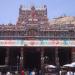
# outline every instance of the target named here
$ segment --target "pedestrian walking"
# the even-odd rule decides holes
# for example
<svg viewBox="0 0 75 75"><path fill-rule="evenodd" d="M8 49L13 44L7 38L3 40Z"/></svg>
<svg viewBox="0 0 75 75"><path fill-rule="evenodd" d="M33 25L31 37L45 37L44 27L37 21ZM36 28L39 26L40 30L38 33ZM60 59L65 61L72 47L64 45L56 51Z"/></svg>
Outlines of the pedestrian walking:
<svg viewBox="0 0 75 75"><path fill-rule="evenodd" d="M30 75L36 75L34 70L30 72Z"/></svg>
<svg viewBox="0 0 75 75"><path fill-rule="evenodd" d="M18 71L15 71L15 75L19 75Z"/></svg>
<svg viewBox="0 0 75 75"><path fill-rule="evenodd" d="M21 75L24 75L25 74L23 69L21 72Z"/></svg>
<svg viewBox="0 0 75 75"><path fill-rule="evenodd" d="M7 72L6 75L11 75L11 73L9 72Z"/></svg>
<svg viewBox="0 0 75 75"><path fill-rule="evenodd" d="M35 71L32 71L32 75L35 75Z"/></svg>
<svg viewBox="0 0 75 75"><path fill-rule="evenodd" d="M2 75L2 72L0 72L0 75Z"/></svg>

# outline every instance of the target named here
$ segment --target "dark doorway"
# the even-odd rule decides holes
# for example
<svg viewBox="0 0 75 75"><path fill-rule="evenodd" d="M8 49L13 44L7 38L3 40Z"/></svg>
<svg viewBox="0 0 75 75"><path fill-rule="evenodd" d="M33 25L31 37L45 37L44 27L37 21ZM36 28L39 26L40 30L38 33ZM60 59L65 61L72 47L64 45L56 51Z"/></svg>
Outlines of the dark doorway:
<svg viewBox="0 0 75 75"><path fill-rule="evenodd" d="M20 63L20 48L9 48L9 65L12 66L17 66L17 63Z"/></svg>
<svg viewBox="0 0 75 75"><path fill-rule="evenodd" d="M2 47L0 49L0 65L5 65L5 61L6 53L6 48Z"/></svg>
<svg viewBox="0 0 75 75"><path fill-rule="evenodd" d="M58 50L59 62L61 66L65 64L67 64L71 63L71 48L59 48Z"/></svg>
<svg viewBox="0 0 75 75"><path fill-rule="evenodd" d="M40 55L40 51L37 51L37 48L25 48L24 55L24 67L27 69L31 69L29 70L36 69L40 69L41 62L40 59L41 58Z"/></svg>
<svg viewBox="0 0 75 75"><path fill-rule="evenodd" d="M44 55L45 61L44 59L45 64L50 64L55 65L55 48L51 47L52 48L44 48L45 52Z"/></svg>

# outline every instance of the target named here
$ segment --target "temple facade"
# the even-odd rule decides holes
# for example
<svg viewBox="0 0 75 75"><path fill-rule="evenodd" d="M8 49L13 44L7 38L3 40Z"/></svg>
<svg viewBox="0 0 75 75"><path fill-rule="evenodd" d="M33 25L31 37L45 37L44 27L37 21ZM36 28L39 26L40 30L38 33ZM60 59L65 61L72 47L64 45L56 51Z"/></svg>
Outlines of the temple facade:
<svg viewBox="0 0 75 75"><path fill-rule="evenodd" d="M19 16L17 21L15 25L14 25L10 23L7 25L4 24L0 25L0 65L6 65L11 67L15 66L16 68L14 69L19 69L20 65L22 65L24 69L35 69L33 68L39 69L37 70L43 69L44 65L47 64L57 65L62 66L62 65L70 63L75 61L75 40L74 42L75 36L75 23L74 25L75 18L71 18L70 20L70 17L66 16L59 17L51 20L48 19L47 11L47 7L45 4L43 7L37 8L34 6L33 6L29 8L25 8L24 6L20 6L19 11Z"/></svg>

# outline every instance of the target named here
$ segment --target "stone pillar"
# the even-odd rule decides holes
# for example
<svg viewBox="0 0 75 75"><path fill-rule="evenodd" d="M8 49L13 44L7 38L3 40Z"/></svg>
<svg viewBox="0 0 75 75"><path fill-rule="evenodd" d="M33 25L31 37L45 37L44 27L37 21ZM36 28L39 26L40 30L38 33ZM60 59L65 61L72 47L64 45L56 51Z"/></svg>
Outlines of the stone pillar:
<svg viewBox="0 0 75 75"><path fill-rule="evenodd" d="M20 61L20 67L23 68L23 48L21 48L21 52Z"/></svg>
<svg viewBox="0 0 75 75"><path fill-rule="evenodd" d="M59 59L58 52L58 48L56 46L55 51L55 60L57 68L57 72L56 75L60 75L59 72L60 68Z"/></svg>
<svg viewBox="0 0 75 75"><path fill-rule="evenodd" d="M9 61L9 48L7 48L6 51L5 63L5 65L8 65Z"/></svg>
<svg viewBox="0 0 75 75"><path fill-rule="evenodd" d="M72 58L72 62L75 62L75 48L71 48Z"/></svg>
<svg viewBox="0 0 75 75"><path fill-rule="evenodd" d="M44 48L41 48L41 67L42 75L44 75Z"/></svg>
<svg viewBox="0 0 75 75"><path fill-rule="evenodd" d="M55 61L57 66L60 66L59 61L58 50L58 48L55 48Z"/></svg>

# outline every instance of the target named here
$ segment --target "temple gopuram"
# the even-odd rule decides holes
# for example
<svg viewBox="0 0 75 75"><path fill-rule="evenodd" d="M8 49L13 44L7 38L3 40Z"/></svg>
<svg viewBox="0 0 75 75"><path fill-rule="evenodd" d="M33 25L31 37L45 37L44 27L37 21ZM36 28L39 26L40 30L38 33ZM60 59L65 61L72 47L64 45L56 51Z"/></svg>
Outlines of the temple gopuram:
<svg viewBox="0 0 75 75"><path fill-rule="evenodd" d="M75 29L75 17L69 16L63 16L56 18L55 18L51 20L48 19L47 10L47 6L45 5L42 7L36 8L38 7L33 6L29 8L27 8L21 5L19 9L19 16L15 25L14 25L10 23L6 25L4 24L0 25L0 64L1 66L5 65L6 66L11 67L10 69L14 69L12 67L16 70L17 69L18 71L21 64L23 68L28 70L31 69L31 70L35 68L39 70L43 68L45 64L58 65L62 66L62 65L70 63L75 61Z"/></svg>

